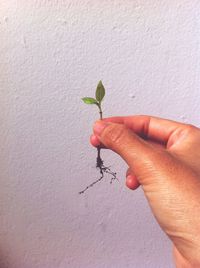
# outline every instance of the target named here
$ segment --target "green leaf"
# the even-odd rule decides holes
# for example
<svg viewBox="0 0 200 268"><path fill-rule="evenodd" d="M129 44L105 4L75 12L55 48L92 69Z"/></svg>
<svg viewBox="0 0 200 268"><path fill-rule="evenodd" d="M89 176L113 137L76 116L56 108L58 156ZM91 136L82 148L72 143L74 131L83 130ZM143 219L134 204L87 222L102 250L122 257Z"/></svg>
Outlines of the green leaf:
<svg viewBox="0 0 200 268"><path fill-rule="evenodd" d="M85 97L81 99L85 102L83 103L90 104L94 104L98 105L98 103L96 99L89 97Z"/></svg>
<svg viewBox="0 0 200 268"><path fill-rule="evenodd" d="M97 84L96 95L96 100L100 102L102 101L105 95L105 89L102 83L102 81L99 81L98 86Z"/></svg>

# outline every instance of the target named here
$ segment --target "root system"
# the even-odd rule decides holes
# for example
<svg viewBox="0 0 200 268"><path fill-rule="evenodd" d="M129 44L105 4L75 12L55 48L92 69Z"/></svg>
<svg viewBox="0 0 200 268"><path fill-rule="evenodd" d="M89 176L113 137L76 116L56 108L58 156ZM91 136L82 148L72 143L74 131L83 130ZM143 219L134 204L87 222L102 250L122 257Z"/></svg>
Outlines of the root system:
<svg viewBox="0 0 200 268"><path fill-rule="evenodd" d="M99 147L97 147L97 153L96 164L96 168L99 169L100 173L100 177L95 181L90 184L81 191L80 190L79 194L82 194L90 188L94 186L95 184L99 182L103 179L105 174L107 174L111 175L110 183L111 185L114 180L118 180L117 178L117 174L110 169L110 167L105 166L100 154L101 150L101 148Z"/></svg>

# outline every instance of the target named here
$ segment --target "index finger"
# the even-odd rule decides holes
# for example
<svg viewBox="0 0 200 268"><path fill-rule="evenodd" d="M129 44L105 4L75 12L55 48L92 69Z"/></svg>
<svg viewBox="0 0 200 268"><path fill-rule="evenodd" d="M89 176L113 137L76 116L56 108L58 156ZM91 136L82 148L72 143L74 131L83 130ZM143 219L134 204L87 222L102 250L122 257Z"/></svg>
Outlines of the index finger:
<svg viewBox="0 0 200 268"><path fill-rule="evenodd" d="M109 122L117 123L126 125L129 129L133 130L135 133L144 138L148 139L161 143L167 144L168 141L171 135L178 129L182 128L187 125L182 123L181 123L171 120L164 119L157 117L145 115L137 115L133 116L121 116L104 118L103 120Z"/></svg>

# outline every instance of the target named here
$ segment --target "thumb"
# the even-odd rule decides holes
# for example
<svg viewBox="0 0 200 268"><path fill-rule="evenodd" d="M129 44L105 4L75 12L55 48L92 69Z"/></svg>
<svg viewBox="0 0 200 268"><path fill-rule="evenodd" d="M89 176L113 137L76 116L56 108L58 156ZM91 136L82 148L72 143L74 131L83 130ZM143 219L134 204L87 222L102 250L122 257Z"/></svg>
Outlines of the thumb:
<svg viewBox="0 0 200 268"><path fill-rule="evenodd" d="M123 124L112 123L103 121L104 120L100 120L95 122L94 129L94 133L98 138L101 143L106 147L114 151L120 155L134 172L138 178L138 181L144 170L148 171L150 166L154 163L156 155L155 151L152 146L145 141L128 128Z"/></svg>

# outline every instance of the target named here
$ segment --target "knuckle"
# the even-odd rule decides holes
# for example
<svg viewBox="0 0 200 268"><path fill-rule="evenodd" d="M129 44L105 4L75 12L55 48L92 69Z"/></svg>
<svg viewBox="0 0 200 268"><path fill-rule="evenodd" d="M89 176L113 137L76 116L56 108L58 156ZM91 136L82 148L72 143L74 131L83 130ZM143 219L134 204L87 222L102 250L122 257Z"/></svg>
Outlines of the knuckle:
<svg viewBox="0 0 200 268"><path fill-rule="evenodd" d="M194 125L190 124L187 124L185 128L185 132L186 130L187 134L191 134L195 132L197 129Z"/></svg>

